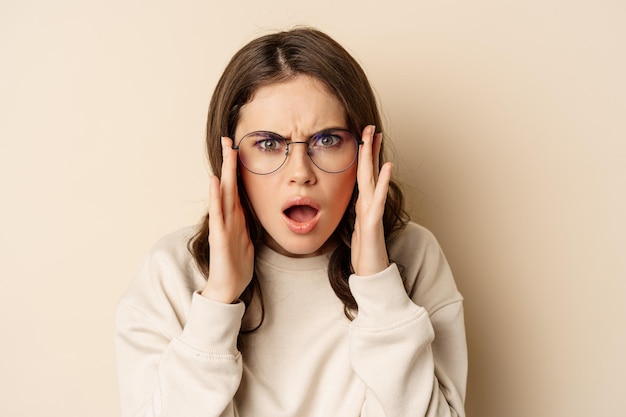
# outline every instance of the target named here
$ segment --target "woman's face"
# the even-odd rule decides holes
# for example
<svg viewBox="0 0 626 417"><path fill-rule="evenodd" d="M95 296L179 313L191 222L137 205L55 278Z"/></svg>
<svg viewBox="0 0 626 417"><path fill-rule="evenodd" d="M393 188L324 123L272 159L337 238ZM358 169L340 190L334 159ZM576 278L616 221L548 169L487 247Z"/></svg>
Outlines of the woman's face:
<svg viewBox="0 0 626 417"><path fill-rule="evenodd" d="M240 165L239 169L246 192L260 222L267 234L266 244L277 252L290 256L313 256L328 250L329 239L338 225L349 203L356 181L356 163L342 173L327 173L315 166L307 154L307 146L303 144L291 144L289 148L289 156L281 168L268 175L254 174ZM301 75L291 79L259 88L249 102L241 108L238 122L233 140L237 146L246 134L256 131L268 131L276 133L293 142L307 141L313 134L329 128L347 128L345 109L339 101L320 81L307 76Z"/></svg>

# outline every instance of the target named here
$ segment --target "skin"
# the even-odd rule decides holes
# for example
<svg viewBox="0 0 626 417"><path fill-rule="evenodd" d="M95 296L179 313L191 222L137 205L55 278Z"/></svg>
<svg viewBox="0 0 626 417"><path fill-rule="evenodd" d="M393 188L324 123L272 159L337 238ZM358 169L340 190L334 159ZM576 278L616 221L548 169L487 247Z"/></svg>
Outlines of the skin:
<svg viewBox="0 0 626 417"><path fill-rule="evenodd" d="M318 169L306 155L306 145L292 145L286 162L276 173L260 176L252 173L237 165L237 152L231 149L234 140L222 137L223 162L221 182L214 176L210 178L209 217L209 239L211 264L207 283L201 294L213 300L225 303L235 302L249 283L253 274L254 248L250 241L237 189L237 172L239 168L244 186L257 216L267 234L266 244L277 252L294 257L314 256L333 249L331 236L341 219L350 199L354 185L358 183L359 194L356 204L356 221L352 241L351 261L356 275L365 276L380 272L389 266L387 255L382 220L392 165L388 162L377 172L382 134L375 134L375 126L367 126L363 131L357 164L342 173L330 174ZM313 78L302 75L285 81L260 88L249 103L242 107L234 137L239 140L247 133L259 130L273 131L292 141L305 141L314 133L330 127L346 127L345 110L337 98L327 90L323 84ZM302 197L310 199L319 207L319 220L313 229L304 233L296 233L288 227L282 211L289 200Z"/></svg>
<svg viewBox="0 0 626 417"><path fill-rule="evenodd" d="M336 228L348 204L356 182L357 163L342 173L326 173L315 166L306 153L307 145L294 144L290 146L289 156L283 167L270 175L257 175L241 168L242 181L256 214L268 235L267 244L276 251L288 256L314 256L326 251L328 239ZM269 130L293 141L305 141L314 133L332 127L346 127L345 111L339 101L316 80L305 77L299 77L289 81L260 88L249 103L241 108L239 123L234 134L237 140L252 131ZM320 206L319 222L311 232L303 234L294 233L288 227L282 215L285 205L297 198L308 198Z"/></svg>

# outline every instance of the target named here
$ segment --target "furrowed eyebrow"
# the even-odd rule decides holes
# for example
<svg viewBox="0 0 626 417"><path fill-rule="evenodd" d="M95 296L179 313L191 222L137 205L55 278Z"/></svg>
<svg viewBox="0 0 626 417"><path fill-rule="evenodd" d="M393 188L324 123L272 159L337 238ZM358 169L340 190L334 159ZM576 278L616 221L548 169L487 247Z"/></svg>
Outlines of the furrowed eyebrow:
<svg viewBox="0 0 626 417"><path fill-rule="evenodd" d="M256 131L252 131L245 134L240 138L244 139L243 138L254 134L257 135L263 134L284 140L286 142L294 142L290 137L286 137L278 133L272 131L266 130L258 130ZM338 130L351 132L348 128L336 126L334 127L328 127L320 130L312 134L307 137L307 141L310 140L316 136L325 133L329 131ZM356 135L355 138L360 139Z"/></svg>
<svg viewBox="0 0 626 417"><path fill-rule="evenodd" d="M310 135L309 138L319 134L335 130L348 131L350 130L344 127L329 127L318 131Z"/></svg>

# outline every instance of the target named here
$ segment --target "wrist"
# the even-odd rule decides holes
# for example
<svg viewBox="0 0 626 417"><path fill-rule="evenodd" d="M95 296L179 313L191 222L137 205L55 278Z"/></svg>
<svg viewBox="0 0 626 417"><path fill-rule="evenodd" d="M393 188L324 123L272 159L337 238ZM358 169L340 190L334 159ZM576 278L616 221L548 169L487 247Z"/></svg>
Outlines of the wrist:
<svg viewBox="0 0 626 417"><path fill-rule="evenodd" d="M239 297L239 294L235 294L231 291L225 290L220 290L210 287L207 282L207 286L201 291L200 290L200 295L213 301L219 302L225 304L232 304L236 303Z"/></svg>

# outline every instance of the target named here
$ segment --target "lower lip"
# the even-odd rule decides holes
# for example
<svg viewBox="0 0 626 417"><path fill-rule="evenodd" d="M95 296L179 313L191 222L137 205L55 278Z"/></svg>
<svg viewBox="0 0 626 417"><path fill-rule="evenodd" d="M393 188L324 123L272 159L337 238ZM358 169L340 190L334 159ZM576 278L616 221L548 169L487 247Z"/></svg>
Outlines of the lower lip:
<svg viewBox="0 0 626 417"><path fill-rule="evenodd" d="M283 218L286 224L290 231L297 234L306 234L311 232L316 227L319 222L320 218L320 214L318 210L318 212L314 218L307 222L299 222L295 221L287 216L283 214Z"/></svg>

